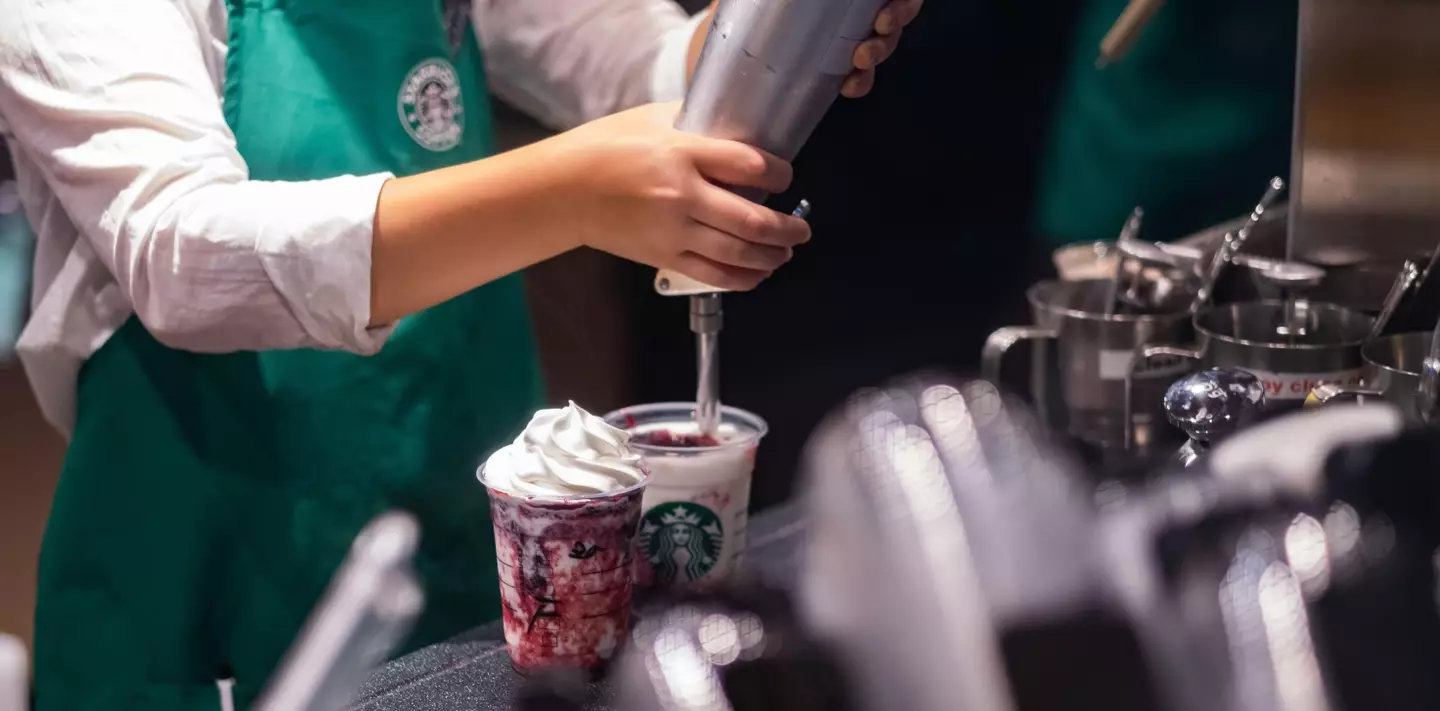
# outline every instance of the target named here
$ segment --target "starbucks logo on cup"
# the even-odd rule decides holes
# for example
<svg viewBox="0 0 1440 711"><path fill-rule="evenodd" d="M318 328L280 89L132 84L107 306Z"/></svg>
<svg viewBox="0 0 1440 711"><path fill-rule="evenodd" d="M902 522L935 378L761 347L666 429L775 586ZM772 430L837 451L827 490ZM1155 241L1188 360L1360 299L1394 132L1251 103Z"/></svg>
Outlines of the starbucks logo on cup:
<svg viewBox="0 0 1440 711"><path fill-rule="evenodd" d="M653 570L656 582L663 584L685 583L701 579L717 564L723 544L723 528L718 516L709 508L689 502L671 502L655 506L643 516L639 532L640 548Z"/></svg>
<svg viewBox="0 0 1440 711"><path fill-rule="evenodd" d="M445 59L433 58L420 62L405 76L398 98L398 108L401 121L409 135L425 149L436 152L447 151L460 144L463 133L464 108L458 75L454 67Z"/></svg>

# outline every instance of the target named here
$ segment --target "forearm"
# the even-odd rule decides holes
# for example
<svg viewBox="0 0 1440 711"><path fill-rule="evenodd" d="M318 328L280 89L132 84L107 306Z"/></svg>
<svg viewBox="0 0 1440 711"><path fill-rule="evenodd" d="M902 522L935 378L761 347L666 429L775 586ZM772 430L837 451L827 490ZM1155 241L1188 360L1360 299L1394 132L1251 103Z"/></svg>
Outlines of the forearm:
<svg viewBox="0 0 1440 711"><path fill-rule="evenodd" d="M381 326L572 249L580 244L573 217L564 217L573 208L560 199L562 174L554 168L553 145L547 141L479 161L387 182L379 195L371 253L371 326Z"/></svg>

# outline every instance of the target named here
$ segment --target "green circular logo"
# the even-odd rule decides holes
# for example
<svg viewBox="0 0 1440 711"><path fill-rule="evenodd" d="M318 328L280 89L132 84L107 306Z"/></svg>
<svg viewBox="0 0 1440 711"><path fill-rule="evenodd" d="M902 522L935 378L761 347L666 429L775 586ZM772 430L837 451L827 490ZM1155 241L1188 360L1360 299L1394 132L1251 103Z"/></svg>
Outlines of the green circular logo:
<svg viewBox="0 0 1440 711"><path fill-rule="evenodd" d="M723 544L723 528L718 516L709 508L690 502L671 502L658 505L648 511L642 519L639 533L641 550L654 570L655 581L663 584L684 583L699 580L718 564Z"/></svg>
<svg viewBox="0 0 1440 711"><path fill-rule="evenodd" d="M464 106L457 70L445 59L428 59L416 65L404 79L398 98L398 111L405 129L414 140L426 149L435 152L447 151L460 144L464 129Z"/></svg>

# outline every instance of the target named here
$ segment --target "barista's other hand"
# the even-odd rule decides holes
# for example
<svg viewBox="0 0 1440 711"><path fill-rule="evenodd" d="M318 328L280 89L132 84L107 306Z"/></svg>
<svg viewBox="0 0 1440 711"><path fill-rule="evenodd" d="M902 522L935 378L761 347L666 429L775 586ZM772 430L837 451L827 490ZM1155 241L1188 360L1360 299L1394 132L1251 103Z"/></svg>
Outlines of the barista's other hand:
<svg viewBox="0 0 1440 711"><path fill-rule="evenodd" d="M732 290L750 290L791 258L792 248L810 239L807 222L751 202L717 186L755 187L776 194L790 186L791 165L770 154L741 143L686 134L673 128L679 103L646 105L597 120L548 140L554 165L566 183L567 207L574 211L583 244L627 259L660 268L671 269L711 285Z"/></svg>
<svg viewBox="0 0 1440 711"><path fill-rule="evenodd" d="M848 76L842 86L842 95L851 98L862 97L870 91L874 84L876 67L890 57L898 45L903 30L919 13L924 0L890 0L877 15L873 28L874 35L859 45L853 56L855 71Z"/></svg>

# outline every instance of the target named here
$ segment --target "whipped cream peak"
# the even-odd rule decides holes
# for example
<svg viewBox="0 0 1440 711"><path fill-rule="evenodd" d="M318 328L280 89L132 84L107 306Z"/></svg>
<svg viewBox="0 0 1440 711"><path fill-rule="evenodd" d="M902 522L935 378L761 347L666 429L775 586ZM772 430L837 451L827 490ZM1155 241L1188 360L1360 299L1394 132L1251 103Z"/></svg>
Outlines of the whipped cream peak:
<svg viewBox="0 0 1440 711"><path fill-rule="evenodd" d="M521 496L558 497L584 496L621 491L637 484L646 478L639 454L630 447L628 433L587 412L571 401L565 408L539 410L518 438L492 455L483 467L482 481L493 488Z"/></svg>

